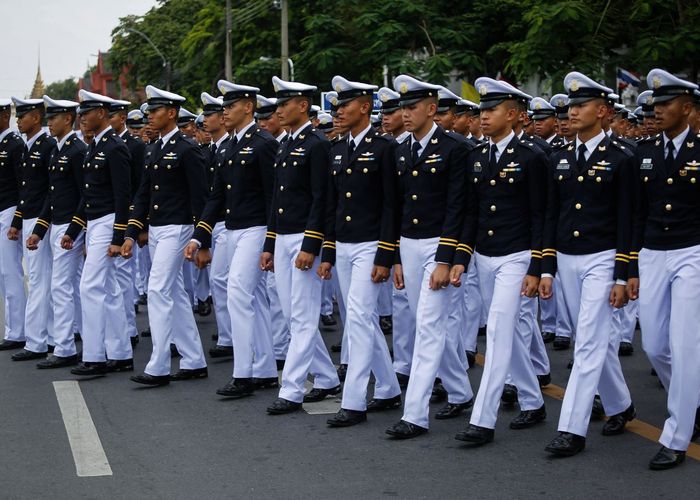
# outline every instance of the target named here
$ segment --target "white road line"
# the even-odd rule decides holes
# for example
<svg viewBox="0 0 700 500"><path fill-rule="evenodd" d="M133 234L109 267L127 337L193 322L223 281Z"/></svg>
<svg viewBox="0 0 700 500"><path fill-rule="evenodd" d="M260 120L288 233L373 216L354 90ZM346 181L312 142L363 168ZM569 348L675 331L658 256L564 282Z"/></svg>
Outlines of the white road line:
<svg viewBox="0 0 700 500"><path fill-rule="evenodd" d="M77 381L55 381L53 384L75 463L77 476L82 477L107 476L113 474L90 414Z"/></svg>

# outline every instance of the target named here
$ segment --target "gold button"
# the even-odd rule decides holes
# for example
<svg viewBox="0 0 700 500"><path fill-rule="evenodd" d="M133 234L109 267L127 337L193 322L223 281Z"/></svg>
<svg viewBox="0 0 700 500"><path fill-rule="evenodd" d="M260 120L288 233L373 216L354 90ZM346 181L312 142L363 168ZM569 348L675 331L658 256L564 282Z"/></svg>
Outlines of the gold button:
<svg viewBox="0 0 700 500"><path fill-rule="evenodd" d="M666 212L667 211L671 211L672 210L672 206L671 204L667 204L665 207Z"/></svg>
<svg viewBox="0 0 700 500"><path fill-rule="evenodd" d="M280 191L284 191L284 187L282 184L280 187Z"/></svg>
<svg viewBox="0 0 700 500"><path fill-rule="evenodd" d="M51 189L53 191L55 189L54 186L51 186L50 190Z"/></svg>
<svg viewBox="0 0 700 500"><path fill-rule="evenodd" d="M348 216L345 217L345 219L348 223L349 222L352 220L352 217L348 215Z"/></svg>
<svg viewBox="0 0 700 500"><path fill-rule="evenodd" d="M172 167L169 163L166 167L166 169L171 169Z"/></svg>
<svg viewBox="0 0 700 500"><path fill-rule="evenodd" d="M89 208L90 208L90 204L88 203L86 203L86 207Z"/></svg>
<svg viewBox="0 0 700 500"><path fill-rule="evenodd" d="M348 168L346 171L347 174L351 174L352 173L352 169Z"/></svg>
<svg viewBox="0 0 700 500"><path fill-rule="evenodd" d="M352 193L350 192L346 192L346 198L350 198L352 197Z"/></svg>
<svg viewBox="0 0 700 500"><path fill-rule="evenodd" d="M158 169L158 165L154 165L153 169L154 167L154 170L156 170Z"/></svg>
<svg viewBox="0 0 700 500"><path fill-rule="evenodd" d="M210 167L210 171L213 172L214 171L214 167ZM220 167L220 164L219 165Z"/></svg>
<svg viewBox="0 0 700 500"><path fill-rule="evenodd" d="M508 181L510 183L514 183L514 179L513 178L509 178Z"/></svg>
<svg viewBox="0 0 700 500"><path fill-rule="evenodd" d="M576 203L575 206L576 209L579 210L583 207L582 206L580 203Z"/></svg>
<svg viewBox="0 0 700 500"><path fill-rule="evenodd" d="M158 210L159 206L157 205L155 205L153 206L154 210Z"/></svg>
<svg viewBox="0 0 700 500"><path fill-rule="evenodd" d="M669 229L669 227L664 227L664 231L668 231Z"/></svg>
<svg viewBox="0 0 700 500"><path fill-rule="evenodd" d="M229 184L227 186L228 191L229 190L233 187Z"/></svg>
<svg viewBox="0 0 700 500"><path fill-rule="evenodd" d="M89 184L86 183L85 186L85 188L89 188Z"/></svg>
<svg viewBox="0 0 700 500"><path fill-rule="evenodd" d="M157 190L155 191L159 190L159 185L154 185L154 190Z"/></svg>
<svg viewBox="0 0 700 500"><path fill-rule="evenodd" d="M363 173L368 173L368 169L366 168L364 168L363 171Z"/></svg>
<svg viewBox="0 0 700 500"><path fill-rule="evenodd" d="M22 200L21 199L20 204L24 204L24 200Z"/></svg>
<svg viewBox="0 0 700 500"><path fill-rule="evenodd" d="M297 162L295 160L293 163L293 166L297 166ZM242 161L242 164L246 162Z"/></svg>
<svg viewBox="0 0 700 500"><path fill-rule="evenodd" d="M561 180L559 181L563 180L563 175L559 175L558 178L558 180Z"/></svg>
<svg viewBox="0 0 700 500"><path fill-rule="evenodd" d="M596 177L596 182L600 182L599 183L602 181L601 177Z"/></svg>
<svg viewBox="0 0 700 500"><path fill-rule="evenodd" d="M283 208L279 208L278 211L279 214L282 214L284 212Z"/></svg>
<svg viewBox="0 0 700 500"><path fill-rule="evenodd" d="M435 173L436 171L437 170L433 167L432 169L431 167L431 173Z"/></svg>
<svg viewBox="0 0 700 500"><path fill-rule="evenodd" d="M419 220L418 222L418 219L413 219L412 222L414 224L418 224Z"/></svg>
<svg viewBox="0 0 700 500"><path fill-rule="evenodd" d="M691 178L690 182L694 184L696 183L696 178L694 177L692 178Z"/></svg>
<svg viewBox="0 0 700 500"><path fill-rule="evenodd" d="M281 166L286 167L286 161L281 164L283 165Z"/></svg>
<svg viewBox="0 0 700 500"><path fill-rule="evenodd" d="M22 182L23 187L26 183L26 181L22 181Z"/></svg>
<svg viewBox="0 0 700 500"><path fill-rule="evenodd" d="M226 214L230 214L230 209L226 209Z"/></svg>
<svg viewBox="0 0 700 500"><path fill-rule="evenodd" d="M474 183L478 183L478 178L474 178L473 181Z"/></svg>
<svg viewBox="0 0 700 500"><path fill-rule="evenodd" d="M487 232L488 236L493 236L494 232L493 230L488 230Z"/></svg>
<svg viewBox="0 0 700 500"><path fill-rule="evenodd" d="M496 211L496 207L495 205L491 205L490 208L491 211L494 212Z"/></svg>
<svg viewBox="0 0 700 500"><path fill-rule="evenodd" d="M577 180L580 182L583 182L584 178L583 176L578 176Z"/></svg>
<svg viewBox="0 0 700 500"><path fill-rule="evenodd" d="M246 162L244 161L246 160L242 160L241 163L243 165L245 165Z"/></svg>
<svg viewBox="0 0 700 500"><path fill-rule="evenodd" d="M579 237L580 234L579 231L574 231L573 234L574 237Z"/></svg>
<svg viewBox="0 0 700 500"><path fill-rule="evenodd" d="M649 178L648 177L644 177L644 182L648 182Z"/></svg>
<svg viewBox="0 0 700 500"><path fill-rule="evenodd" d="M414 194L415 195L411 195L413 196L411 197L413 201L416 201L418 198L418 196Z"/></svg>
<svg viewBox="0 0 700 500"><path fill-rule="evenodd" d="M234 162L231 160L229 160L228 163L230 165Z"/></svg>
<svg viewBox="0 0 700 500"><path fill-rule="evenodd" d="M416 170L412 171L412 174L414 177L418 175L418 171L414 171Z"/></svg>
<svg viewBox="0 0 700 500"><path fill-rule="evenodd" d="M672 183L673 185L673 180L672 178L668 178L667 180L667 184L671 185Z"/></svg>

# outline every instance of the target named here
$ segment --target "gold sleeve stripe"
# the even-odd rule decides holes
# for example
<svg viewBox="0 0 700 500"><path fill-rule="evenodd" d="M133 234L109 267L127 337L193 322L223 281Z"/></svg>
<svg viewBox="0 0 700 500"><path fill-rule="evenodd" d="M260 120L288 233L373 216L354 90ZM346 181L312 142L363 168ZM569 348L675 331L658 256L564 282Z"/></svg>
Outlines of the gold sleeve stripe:
<svg viewBox="0 0 700 500"><path fill-rule="evenodd" d="M379 244L381 244L392 247L393 248L397 246L395 244L383 241L379 241Z"/></svg>
<svg viewBox="0 0 700 500"><path fill-rule="evenodd" d="M198 226L200 226L204 228L210 232L211 234L213 230L213 229L210 225L203 221L199 221Z"/></svg>
<svg viewBox="0 0 700 500"><path fill-rule="evenodd" d="M309 234L316 235L323 237L324 235L323 233L310 230L305 230L305 234Z"/></svg>
<svg viewBox="0 0 700 500"><path fill-rule="evenodd" d="M136 226L141 229L145 228L144 227L144 226L141 222L136 219L129 219L128 222L130 224Z"/></svg>
<svg viewBox="0 0 700 500"><path fill-rule="evenodd" d="M441 240L440 242L439 240L439 246L442 245L454 247L457 247L457 243L456 242L454 243L446 242Z"/></svg>
<svg viewBox="0 0 700 500"><path fill-rule="evenodd" d="M629 262L629 259L624 257L617 257L616 256L615 261L619 261L627 263Z"/></svg>
<svg viewBox="0 0 700 500"><path fill-rule="evenodd" d="M36 224L38 224L48 229L49 228L49 224L45 221L41 219L37 219Z"/></svg>
<svg viewBox="0 0 700 500"><path fill-rule="evenodd" d="M322 236L318 236L314 234L306 234L305 232L305 237L314 238L314 239L323 240L323 238Z"/></svg>
<svg viewBox="0 0 700 500"><path fill-rule="evenodd" d="M198 223L196 227L201 228L208 232L209 234L213 234L211 233L213 232L204 225L200 222L201 223Z"/></svg>
<svg viewBox="0 0 700 500"><path fill-rule="evenodd" d="M451 242L458 243L458 240L454 239L441 237L440 240L440 242Z"/></svg>
<svg viewBox="0 0 700 500"><path fill-rule="evenodd" d="M392 252L395 251L395 248L391 247L388 247L381 244L380 245L379 243L378 248Z"/></svg>

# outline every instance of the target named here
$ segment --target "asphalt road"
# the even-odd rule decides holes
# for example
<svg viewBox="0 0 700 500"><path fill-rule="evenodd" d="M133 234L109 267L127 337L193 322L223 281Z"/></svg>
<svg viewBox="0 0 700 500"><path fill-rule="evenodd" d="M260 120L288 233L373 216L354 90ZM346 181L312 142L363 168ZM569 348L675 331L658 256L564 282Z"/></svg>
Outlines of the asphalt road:
<svg viewBox="0 0 700 500"><path fill-rule="evenodd" d="M454 439L454 434L465 426L465 417L448 421L431 421L430 433L410 441L392 441L383 431L402 416L400 411L371 414L366 424L344 429L330 429L326 427L327 414L300 413L269 417L264 410L276 397L276 390L260 391L250 398L236 401L220 399L214 391L230 379L231 360L209 362L209 379L174 383L162 388L145 388L130 382L128 372L78 383L113 475L79 478L53 382L77 379L66 370L36 370L34 362L12 363L9 353L0 353L0 498L308 498L527 498L551 496L566 498L616 497L621 498L697 498L700 493L700 463L691 457L678 469L662 472L649 471L646 464L660 445L642 435L662 426L665 415L665 394L655 377L649 375L650 368L636 337L635 354L622 362L638 413L637 431L614 437L600 436L602 422L591 423L586 451L569 459L551 459L542 449L555 434L561 401L547 395L548 422L529 430L511 431L507 424L517 413L517 408L502 408L493 444L473 450ZM549 346L554 386L564 387L569 373L566 367L571 351L555 352ZM210 347L215 325L213 316L198 319L205 350ZM150 339L142 339L135 352L137 372L142 370L150 353ZM320 406L304 405L308 412L332 411L340 405L329 399ZM328 345L339 341L339 329L323 331ZM470 373L471 384L476 392L482 370L478 365ZM147 318L143 310L137 317L140 329L146 326ZM557 396L557 387L550 387L548 393ZM700 447L693 445L695 455L700 458Z"/></svg>

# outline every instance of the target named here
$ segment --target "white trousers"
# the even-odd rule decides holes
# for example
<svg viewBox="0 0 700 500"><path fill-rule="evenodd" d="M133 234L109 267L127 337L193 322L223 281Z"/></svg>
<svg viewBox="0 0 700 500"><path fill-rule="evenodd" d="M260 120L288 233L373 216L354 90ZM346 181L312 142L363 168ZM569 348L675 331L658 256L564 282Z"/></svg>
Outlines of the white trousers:
<svg viewBox="0 0 700 500"><path fill-rule="evenodd" d="M133 355L131 343L126 332L126 320L123 301L123 295L116 279L116 260L122 257L110 258L107 253L113 236L114 213L88 222L85 240L86 250L86 257L80 284L83 324L82 338L83 344L83 362L103 362L107 359L114 360L132 359Z"/></svg>
<svg viewBox="0 0 700 500"><path fill-rule="evenodd" d="M392 294L393 284L390 279L380 285L380 290L378 300L378 316L384 317L391 316L393 311L392 306Z"/></svg>
<svg viewBox="0 0 700 500"><path fill-rule="evenodd" d="M264 274L259 265L266 232L266 226L258 226L245 229L227 231L226 244L227 259L230 263L227 290L227 303L231 321L231 330L235 359L233 371L233 378L269 378L277 376L277 372L272 343L269 306L265 293Z"/></svg>
<svg viewBox="0 0 700 500"><path fill-rule="evenodd" d="M195 293L197 300L204 302L207 301L210 295L210 285L209 267L205 267L207 268L199 269L195 268L194 272L195 274Z"/></svg>
<svg viewBox="0 0 700 500"><path fill-rule="evenodd" d="M148 287L148 281L150 273L151 264L150 251L147 245L143 247L137 247L138 257L139 280L138 287L141 293L147 293Z"/></svg>
<svg viewBox="0 0 700 500"><path fill-rule="evenodd" d="M540 312L540 318L542 331L547 332L556 333L557 319L557 310L558 312L556 290L559 286L559 282L555 279L553 282L553 291L554 295L548 300L538 299Z"/></svg>
<svg viewBox="0 0 700 500"><path fill-rule="evenodd" d="M290 342L282 377L282 384L279 394L280 398L295 402L302 402L305 391L304 384L309 373L314 375L314 388L330 389L339 385L337 373L318 329L321 302L322 280L315 272L320 261L317 257L310 269L304 271L297 269L294 264L301 248L303 233L279 235L276 237L274 261L276 284L282 310L290 326Z"/></svg>
<svg viewBox="0 0 700 500"><path fill-rule="evenodd" d="M0 293L4 300L4 339L18 341L25 341L24 328L26 301L26 294L24 286L24 273L22 265L22 250L24 245L22 240L26 238L22 235L18 241L10 241L7 236L17 206L12 206L0 212Z"/></svg>
<svg viewBox="0 0 700 500"><path fill-rule="evenodd" d="M38 218L22 220L22 234L20 238L23 244L23 252L26 268L28 293L25 314L25 327L26 349L35 352L47 352L47 343L52 343L53 331L53 309L51 297L51 282L52 250L50 241L40 241L36 250L29 250L24 243L31 233Z"/></svg>
<svg viewBox="0 0 700 500"><path fill-rule="evenodd" d="M195 292L195 276L194 274L196 269L193 262L185 260L182 264L183 278L183 285L191 307L192 308L196 305Z"/></svg>
<svg viewBox="0 0 700 500"><path fill-rule="evenodd" d="M519 321L526 324L519 326L523 328L530 328L531 332L530 356L536 375L544 375L550 373L550 365L548 356L542 336L537 316L538 308L538 298L522 297L522 308Z"/></svg>
<svg viewBox="0 0 700 500"><path fill-rule="evenodd" d="M659 442L672 450L687 450L691 438L700 390L700 334L698 327L700 320L700 245L687 248L667 251L659 251L643 248L639 254L640 289L638 302L643 347L651 363L668 392L667 405L669 416L665 423Z"/></svg>
<svg viewBox="0 0 700 500"><path fill-rule="evenodd" d="M551 300L555 300L557 304L557 308L556 327L555 332L556 336L571 338L575 337L575 324L571 323L571 318L568 312L570 306L567 302L562 289L560 276L558 273L554 280L554 295ZM572 307L576 307L577 305L572 305Z"/></svg>
<svg viewBox="0 0 700 500"><path fill-rule="evenodd" d="M273 341L273 348L276 360L282 360L286 359L290 340L290 332L289 323L284 314L281 306L279 296L277 292L275 272L267 273L266 286L267 295L270 308L271 322L271 326Z"/></svg>
<svg viewBox="0 0 700 500"><path fill-rule="evenodd" d="M401 237L400 248L405 288L407 293L411 315L415 318L415 341L409 382L405 397L403 420L425 428L429 428L429 399L442 360L447 334L446 324L452 291L449 287L436 290L429 289L430 276L438 264L434 260L439 238L415 239Z"/></svg>
<svg viewBox="0 0 700 500"><path fill-rule="evenodd" d="M77 269L73 279L73 295L74 315L73 332L78 333L82 332L82 304L80 296L80 285L85 259L84 255L85 243L85 234L82 232L82 247L83 251L79 256Z"/></svg>
<svg viewBox="0 0 700 500"><path fill-rule="evenodd" d="M505 256L491 257L475 253L482 297L488 307L487 332L487 343L484 370L470 420L471 424L491 429L495 428L500 401L506 377L509 372L517 383L519 404L522 411L539 409L544 403L530 355L532 329L528 327L523 328L519 320L521 309L521 288L523 279L526 275L531 255L530 251L523 251Z"/></svg>
<svg viewBox="0 0 700 500"><path fill-rule="evenodd" d="M613 308L609 303L609 295L613 285L615 249L584 255L569 255L557 252L557 266L567 310L558 312L568 314L570 322L575 325L574 363L567 385L559 422L558 430L586 437L594 395L597 387L607 415L614 415L623 411L631 405L631 398L623 375L618 356L619 338L613 332Z"/></svg>
<svg viewBox="0 0 700 500"><path fill-rule="evenodd" d="M392 294L392 328L393 362L394 372L408 376L410 375L415 341L415 314L411 313L408 297L407 293L405 289L399 290L393 287Z"/></svg>
<svg viewBox="0 0 700 500"><path fill-rule="evenodd" d="M78 272L83 257L84 233L80 233L74 241L72 250L64 250L61 246L61 240L70 224L63 224L59 225L52 225L50 231L47 235L53 251L53 257L51 281L51 294L53 302L54 328L54 355L62 357L76 355L76 348L74 338L76 323L75 318L76 314L81 314L80 310L76 310L74 299L76 288L75 278Z"/></svg>
<svg viewBox="0 0 700 500"><path fill-rule="evenodd" d="M614 310L613 323L613 327L617 336L619 336L621 342L625 342L632 343L636 327L639 308L639 301L631 301L622 308Z"/></svg>
<svg viewBox="0 0 700 500"><path fill-rule="evenodd" d="M386 341L379 326L378 297L382 290L384 283L373 283L371 278L377 246L377 241L362 243L337 243L335 272L337 276L343 301L347 308L344 331L348 360L348 369L343 389L342 408L357 411L365 411L367 391L370 373L374 373L375 381L374 398L388 399L399 395L401 391L393 368Z"/></svg>
<svg viewBox="0 0 700 500"><path fill-rule="evenodd" d="M127 335L130 337L136 337L138 334L136 323L136 317L134 305L134 286L137 262L132 258L130 259L116 258L116 278L122 291L125 313L127 329Z"/></svg>
<svg viewBox="0 0 700 500"><path fill-rule="evenodd" d="M481 321L483 306L483 302L479 286L479 279L475 263L475 259L471 259L464 277L464 284L462 285L463 295L462 343L465 350L476 352L478 331L481 325Z"/></svg>
<svg viewBox="0 0 700 500"><path fill-rule="evenodd" d="M438 372L441 381L448 394L448 403L459 404L467 402L473 398L473 394L467 373L468 363L462 337L462 327L465 315L465 293L462 287L458 288L450 287L448 291L450 303L447 314L445 346L443 352Z"/></svg>
<svg viewBox="0 0 700 500"><path fill-rule="evenodd" d="M152 263L148 291L148 304L149 322L153 347L150 359L144 372L153 376L164 376L170 373L171 361L170 342L175 343L181 356L180 369L198 369L206 366L201 341L191 306L184 288L183 273L184 249L191 239L193 227L189 225L168 225L164 226L150 226L148 240Z"/></svg>
<svg viewBox="0 0 700 500"><path fill-rule="evenodd" d="M218 336L217 345L229 347L232 346L231 331L232 326L227 303L227 286L230 262L227 251L227 238L228 232L223 221L216 223L213 229L212 236L212 260L209 269L210 288L211 292Z"/></svg>

